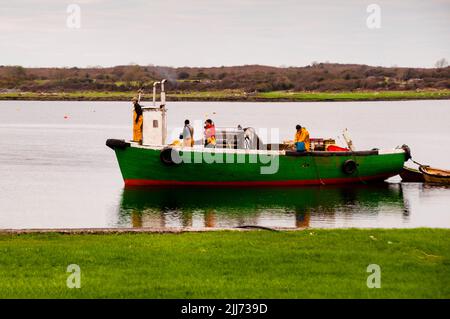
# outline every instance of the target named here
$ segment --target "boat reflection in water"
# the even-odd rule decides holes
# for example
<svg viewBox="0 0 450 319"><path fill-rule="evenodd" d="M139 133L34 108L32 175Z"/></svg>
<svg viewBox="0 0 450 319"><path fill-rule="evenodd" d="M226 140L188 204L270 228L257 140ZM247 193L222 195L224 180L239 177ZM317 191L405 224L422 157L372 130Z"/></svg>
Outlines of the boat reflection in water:
<svg viewBox="0 0 450 319"><path fill-rule="evenodd" d="M390 227L390 225L407 223L408 213L405 208L400 184L381 183L376 185L311 187L303 188L257 188L251 189L235 188L127 188L123 190L118 223L118 227L158 227L225 228L247 226L257 226L291 228L316 227Z"/></svg>

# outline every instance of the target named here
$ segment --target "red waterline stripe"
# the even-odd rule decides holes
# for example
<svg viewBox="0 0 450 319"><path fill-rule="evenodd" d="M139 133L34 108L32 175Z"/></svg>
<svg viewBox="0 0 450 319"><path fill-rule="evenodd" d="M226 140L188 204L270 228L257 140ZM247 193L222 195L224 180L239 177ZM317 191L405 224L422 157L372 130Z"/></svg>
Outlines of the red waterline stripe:
<svg viewBox="0 0 450 319"><path fill-rule="evenodd" d="M378 175L362 177L334 178L318 180L297 180L275 181L183 181L161 180L133 179L125 179L125 186L218 186L241 187L253 187L276 186L295 186L318 185L345 184L352 183L356 183L364 181L382 181L397 174L384 174L382 175Z"/></svg>

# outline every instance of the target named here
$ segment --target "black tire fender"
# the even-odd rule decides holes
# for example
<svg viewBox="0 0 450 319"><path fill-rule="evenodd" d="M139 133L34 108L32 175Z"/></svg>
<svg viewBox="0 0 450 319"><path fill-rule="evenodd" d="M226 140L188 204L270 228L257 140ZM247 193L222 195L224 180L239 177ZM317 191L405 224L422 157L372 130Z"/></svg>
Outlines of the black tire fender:
<svg viewBox="0 0 450 319"><path fill-rule="evenodd" d="M160 159L162 163L168 166L171 166L181 164L181 159L178 151L173 149L173 148L168 147L163 149L162 148L160 155Z"/></svg>
<svg viewBox="0 0 450 319"><path fill-rule="evenodd" d="M349 159L345 161L342 166L342 170L345 174L350 175L357 171L357 164L353 159Z"/></svg>
<svg viewBox="0 0 450 319"><path fill-rule="evenodd" d="M405 152L405 162L412 158L411 153L411 151L408 145L405 144L401 146L401 150L402 148Z"/></svg>
<svg viewBox="0 0 450 319"><path fill-rule="evenodd" d="M114 150L117 149L122 149L122 150L128 147L130 147L130 143L123 141L125 140L111 139L107 139L106 143L106 147L107 146Z"/></svg>

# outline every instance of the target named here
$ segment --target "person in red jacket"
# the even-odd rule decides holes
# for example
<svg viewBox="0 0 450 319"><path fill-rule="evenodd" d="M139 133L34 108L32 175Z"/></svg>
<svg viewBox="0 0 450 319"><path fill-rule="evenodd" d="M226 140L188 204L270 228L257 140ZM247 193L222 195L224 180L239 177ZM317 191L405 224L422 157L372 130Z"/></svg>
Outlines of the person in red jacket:
<svg viewBox="0 0 450 319"><path fill-rule="evenodd" d="M211 119L207 119L205 122L205 127L204 125L205 132L204 130L205 140L205 147L215 147L216 145L215 130L215 126Z"/></svg>

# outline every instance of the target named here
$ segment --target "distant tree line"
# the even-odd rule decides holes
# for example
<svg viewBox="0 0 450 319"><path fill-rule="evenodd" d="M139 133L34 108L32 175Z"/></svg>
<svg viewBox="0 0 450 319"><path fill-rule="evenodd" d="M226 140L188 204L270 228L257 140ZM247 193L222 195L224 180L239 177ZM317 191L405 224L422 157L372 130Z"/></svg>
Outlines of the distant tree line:
<svg viewBox="0 0 450 319"><path fill-rule="evenodd" d="M26 68L19 66L0 66L0 90L16 90L37 92L78 91L82 90L103 91L133 91L138 89L151 90L153 81L165 78L169 80L168 89L172 91L206 91L230 89L238 89L248 92L264 92L282 90L305 91L344 91L367 90L405 90L428 89L450 89L450 68L444 58L438 61L435 68L376 67L365 65L321 63L316 63L303 67L275 67L256 65L202 68L196 67L182 67L178 68L168 67L128 65L104 68L100 67L84 68Z"/></svg>

